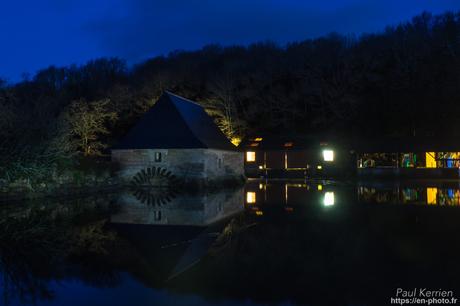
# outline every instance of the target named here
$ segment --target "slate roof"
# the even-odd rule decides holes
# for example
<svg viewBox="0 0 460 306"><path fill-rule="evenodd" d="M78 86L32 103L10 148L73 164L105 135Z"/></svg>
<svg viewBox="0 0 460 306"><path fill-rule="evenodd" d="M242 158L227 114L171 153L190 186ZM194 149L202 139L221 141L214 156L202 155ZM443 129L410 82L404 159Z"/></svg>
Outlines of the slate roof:
<svg viewBox="0 0 460 306"><path fill-rule="evenodd" d="M153 106L128 133L122 141L111 149L113 150L122 149L182 149L203 148L227 150L236 150L236 148L217 127L213 120L205 111L201 106L194 102L166 91Z"/></svg>

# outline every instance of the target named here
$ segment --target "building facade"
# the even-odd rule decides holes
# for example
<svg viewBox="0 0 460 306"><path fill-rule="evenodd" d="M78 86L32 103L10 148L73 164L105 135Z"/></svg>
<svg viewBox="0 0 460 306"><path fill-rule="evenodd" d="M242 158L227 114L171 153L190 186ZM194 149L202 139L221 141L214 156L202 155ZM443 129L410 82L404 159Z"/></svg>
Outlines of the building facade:
<svg viewBox="0 0 460 306"><path fill-rule="evenodd" d="M136 183L160 184L162 180L172 178L186 180L200 180L205 181L240 178L244 175L243 160L243 155L225 136L214 123L201 106L194 102L170 93L166 92L129 132L123 140L112 149L112 161L119 165L119 172L121 177L128 180L136 178Z"/></svg>
<svg viewBox="0 0 460 306"><path fill-rule="evenodd" d="M354 164L354 156L337 141L326 140L318 137L303 137L276 135L248 137L241 145L245 152L245 172L248 177L283 178L333 177L350 175L353 170Z"/></svg>

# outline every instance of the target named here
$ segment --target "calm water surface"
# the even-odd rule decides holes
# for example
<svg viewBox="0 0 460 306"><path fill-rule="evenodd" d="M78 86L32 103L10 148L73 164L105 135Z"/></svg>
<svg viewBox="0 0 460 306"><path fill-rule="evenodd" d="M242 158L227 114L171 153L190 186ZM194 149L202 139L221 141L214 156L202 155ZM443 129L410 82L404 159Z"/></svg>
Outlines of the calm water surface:
<svg viewBox="0 0 460 306"><path fill-rule="evenodd" d="M61 201L44 200L27 203L3 203L0 207L0 271L1 305L297 305L365 305L388 304L399 286L406 289L423 288L453 290L456 297L460 298L460 186L458 182L399 182L249 181L244 188L207 194L178 194L171 190L155 189L142 189L126 191L119 194Z"/></svg>

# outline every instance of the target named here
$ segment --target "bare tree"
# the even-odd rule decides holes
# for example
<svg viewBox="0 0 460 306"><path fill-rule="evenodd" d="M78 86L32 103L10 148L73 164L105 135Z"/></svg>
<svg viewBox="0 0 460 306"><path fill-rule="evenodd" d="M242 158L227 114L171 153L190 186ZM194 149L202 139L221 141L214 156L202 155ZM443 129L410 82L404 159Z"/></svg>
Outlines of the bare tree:
<svg viewBox="0 0 460 306"><path fill-rule="evenodd" d="M70 126L70 132L77 140L79 149L82 151L85 156L94 155L99 155L102 149L107 146L100 140L100 136L103 135L109 134L107 124L116 120L117 116L115 112L107 111L108 99L101 100L90 102L81 99L73 102L70 106L67 119L68 118Z"/></svg>
<svg viewBox="0 0 460 306"><path fill-rule="evenodd" d="M210 84L211 97L204 102L204 106L209 115L215 118L216 123L224 134L236 145L238 145L243 135L244 124L238 114L236 92L236 81L229 75L224 76L226 77L218 78Z"/></svg>

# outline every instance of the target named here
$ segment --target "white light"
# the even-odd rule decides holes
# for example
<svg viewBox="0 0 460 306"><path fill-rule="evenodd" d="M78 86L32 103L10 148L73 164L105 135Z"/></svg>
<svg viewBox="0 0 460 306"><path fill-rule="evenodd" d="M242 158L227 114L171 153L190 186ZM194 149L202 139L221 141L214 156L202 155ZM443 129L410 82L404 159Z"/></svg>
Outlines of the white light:
<svg viewBox="0 0 460 306"><path fill-rule="evenodd" d="M254 152L249 151L247 152L246 153L246 161L249 162L255 162L256 158L256 153Z"/></svg>
<svg viewBox="0 0 460 306"><path fill-rule="evenodd" d="M256 203L256 193L254 192L247 192L246 197L246 201L248 204L252 204Z"/></svg>
<svg viewBox="0 0 460 306"><path fill-rule="evenodd" d="M334 151L332 150L323 150L323 157L324 161L333 161L334 159Z"/></svg>
<svg viewBox="0 0 460 306"><path fill-rule="evenodd" d="M334 192L326 192L324 196L324 206L331 206L335 204Z"/></svg>

